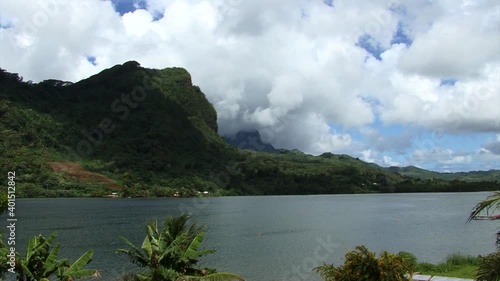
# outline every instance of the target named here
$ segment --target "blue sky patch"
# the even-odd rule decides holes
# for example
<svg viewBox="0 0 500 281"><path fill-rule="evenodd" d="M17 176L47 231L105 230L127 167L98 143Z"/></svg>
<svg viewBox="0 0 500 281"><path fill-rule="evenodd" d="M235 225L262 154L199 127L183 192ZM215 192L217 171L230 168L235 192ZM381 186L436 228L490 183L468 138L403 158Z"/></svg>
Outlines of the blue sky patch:
<svg viewBox="0 0 500 281"><path fill-rule="evenodd" d="M386 50L379 45L370 35L367 34L360 36L357 43L355 45L364 49L374 57L378 60L381 60L381 54Z"/></svg>
<svg viewBox="0 0 500 281"><path fill-rule="evenodd" d="M494 138L496 135L489 133L479 133L472 135L461 134L453 135L436 132L428 131L422 135L421 140L417 144L428 146L437 147L445 147L454 151L475 151L481 148L481 146L488 142L488 140Z"/></svg>
<svg viewBox="0 0 500 281"><path fill-rule="evenodd" d="M400 16L404 17L408 16L408 14L407 10L405 6L401 4L399 4L393 3L389 8L390 11Z"/></svg>
<svg viewBox="0 0 500 281"><path fill-rule="evenodd" d="M367 148L371 149L372 152L369 158L375 158L377 164L384 166L397 165L407 166L412 165L427 169L439 171L460 171L477 169L477 162L472 162L454 163L446 164L440 161L445 160L449 160L455 157L465 157L475 154L487 143L497 136L491 133L481 133L472 135L462 134L453 135L440 133L436 131L428 130L416 127L409 127L398 124L386 125L378 119L369 126L377 132L375 135L366 135L357 128L352 128L346 129L339 125L329 124L331 133L342 133L349 134L353 141L361 143L370 144ZM417 150L423 151L427 156L425 159L413 158L413 152ZM362 158L362 152L352 153L353 156ZM446 149L451 150L449 157L444 156ZM490 165L484 165L483 169L488 169L495 168Z"/></svg>
<svg viewBox="0 0 500 281"><path fill-rule="evenodd" d="M14 24L9 22L7 23L0 24L0 29L5 29L14 28Z"/></svg>
<svg viewBox="0 0 500 281"><path fill-rule="evenodd" d="M391 41L391 45L396 44L404 44L408 46L412 46L410 45L414 42L413 41L404 31L403 24L400 22L399 21L397 31L395 32Z"/></svg>
<svg viewBox="0 0 500 281"><path fill-rule="evenodd" d="M138 9L146 9L147 5L146 1L144 0L111 0L116 11L122 15L129 12L133 12Z"/></svg>
<svg viewBox="0 0 500 281"><path fill-rule="evenodd" d="M455 84L458 80L454 79L442 79L440 82L440 86L454 86Z"/></svg>
<svg viewBox="0 0 500 281"><path fill-rule="evenodd" d="M96 57L94 56L87 56L87 61L91 63L91 64L95 66L97 65L96 61Z"/></svg>
<svg viewBox="0 0 500 281"><path fill-rule="evenodd" d="M339 134L343 133L344 134L349 134L354 141L361 141L363 140L363 136L358 129L346 129L339 125L329 124L330 129L330 133L334 133Z"/></svg>
<svg viewBox="0 0 500 281"><path fill-rule="evenodd" d="M309 17L308 13L303 9L301 9L301 18L305 18Z"/></svg>
<svg viewBox="0 0 500 281"><path fill-rule="evenodd" d="M360 96L360 97L363 101L367 103L373 108L381 105L381 103L376 97L370 96Z"/></svg>
<svg viewBox="0 0 500 281"><path fill-rule="evenodd" d="M147 8L147 4L146 0L111 0L116 11L122 16L126 13L133 12L139 9L143 9L146 10ZM156 11L155 12L151 12L153 17L153 21L156 21L162 19L165 15L161 13Z"/></svg>
<svg viewBox="0 0 500 281"><path fill-rule="evenodd" d="M326 5L330 7L334 7L334 0L323 0L323 1Z"/></svg>
<svg viewBox="0 0 500 281"><path fill-rule="evenodd" d="M154 13L153 16L153 21L156 21L162 19L164 16L164 14L160 13Z"/></svg>
<svg viewBox="0 0 500 281"><path fill-rule="evenodd" d="M375 126L382 135L398 135L402 134L405 129L408 129L403 126L399 124L385 125L377 118L377 119L375 122Z"/></svg>

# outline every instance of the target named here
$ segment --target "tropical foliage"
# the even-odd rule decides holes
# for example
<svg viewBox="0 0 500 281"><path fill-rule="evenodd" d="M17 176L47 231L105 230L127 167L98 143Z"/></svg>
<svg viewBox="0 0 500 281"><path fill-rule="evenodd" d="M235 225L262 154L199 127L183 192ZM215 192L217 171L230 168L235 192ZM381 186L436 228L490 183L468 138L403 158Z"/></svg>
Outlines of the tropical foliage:
<svg viewBox="0 0 500 281"><path fill-rule="evenodd" d="M425 275L440 276L463 278L473 279L476 275L481 258L476 256L464 255L459 253L455 253L447 256L442 262L435 264L430 263L426 262L418 262L415 271L419 272Z"/></svg>
<svg viewBox="0 0 500 281"><path fill-rule="evenodd" d="M157 220L147 223L146 228L146 235L140 247L136 246L127 239L122 236L122 240L128 245L129 249L118 249L117 253L126 254L132 262L146 269L144 272L137 274L138 279L144 281L178 281L201 280L207 281L238 280L244 280L243 278L231 273L219 273L212 269L204 268L198 268L196 265L201 257L216 252L211 249L201 249L201 244L205 234L204 227L199 226L195 223L188 225L188 221L190 217L188 214L181 214L180 216L167 218L164 223L163 228L159 229Z"/></svg>
<svg viewBox="0 0 500 281"><path fill-rule="evenodd" d="M480 258L479 268L476 276L476 280L481 281L500 281L500 252L495 252Z"/></svg>
<svg viewBox="0 0 500 281"><path fill-rule="evenodd" d="M1 214L7 209L8 205L7 194L7 190L6 188L2 188L1 190L0 188L0 214Z"/></svg>
<svg viewBox="0 0 500 281"><path fill-rule="evenodd" d="M500 230L496 234L496 241L497 251L481 258L479 265L479 269L477 274L476 279L480 281L496 281L500 280ZM472 210L468 220L469 222L480 215L485 211L488 216L490 212L500 210L500 191L496 191L485 199L477 204Z"/></svg>
<svg viewBox="0 0 500 281"><path fill-rule="evenodd" d="M7 257L8 251L7 245L5 244L3 240L2 231L0 231L0 280L2 280L2 278L7 271L9 267L7 263L8 261ZM1 189L0 192L0 216L7 208L7 194L6 189Z"/></svg>
<svg viewBox="0 0 500 281"><path fill-rule="evenodd" d="M425 180L436 179L441 179L450 181L454 180L458 180L466 182L473 182L496 181L500 181L500 170L481 171L477 171L461 172L451 173L447 172L443 173L436 172L423 169L413 166L408 166L406 167L390 167L389 169L400 174L408 176Z"/></svg>
<svg viewBox="0 0 500 281"><path fill-rule="evenodd" d="M484 200L478 203L473 209L470 215L469 214L468 222L469 222L484 212L488 215L493 211L498 210L500 210L500 191L494 191L493 194L489 196ZM500 231L496 233L496 243L497 247L500 247Z"/></svg>
<svg viewBox="0 0 500 281"><path fill-rule="evenodd" d="M9 266L7 262L8 262L8 258L7 256L9 252L7 246L3 241L3 238L1 232L0 233L0 280L2 280L2 277L8 272Z"/></svg>
<svg viewBox="0 0 500 281"><path fill-rule="evenodd" d="M52 244L58 235L54 233L46 238L41 235L35 237L29 241L25 256L16 255L16 264L17 280L22 281L48 281L51 276L56 275L59 281L68 281L95 276L99 276L97 270L83 268L92 260L93 251L91 250L85 253L72 264L66 259L58 260L58 254L60 246L58 243L54 248Z"/></svg>
<svg viewBox="0 0 500 281"><path fill-rule="evenodd" d="M366 247L361 245L356 247L354 251L348 251L345 256L345 260L344 264L337 267L332 264L331 265L325 264L314 269L323 277L325 281L408 281L410 275L413 271L415 266L415 259L406 253L394 254L384 251L377 258L375 253L369 251Z"/></svg>
<svg viewBox="0 0 500 281"><path fill-rule="evenodd" d="M476 204L476 205L470 213L468 221L470 221L478 216L483 212L485 211L488 213L492 211L500 210L500 191L495 191L484 200Z"/></svg>

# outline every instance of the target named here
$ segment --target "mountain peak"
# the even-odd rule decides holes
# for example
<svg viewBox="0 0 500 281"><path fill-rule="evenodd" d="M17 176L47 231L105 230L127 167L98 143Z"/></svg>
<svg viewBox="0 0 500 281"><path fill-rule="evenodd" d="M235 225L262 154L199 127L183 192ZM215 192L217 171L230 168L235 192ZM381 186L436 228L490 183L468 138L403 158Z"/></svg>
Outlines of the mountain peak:
<svg viewBox="0 0 500 281"><path fill-rule="evenodd" d="M217 113L199 87L192 85L191 74L182 68L147 69L133 60L113 67L76 83L72 83L49 79L39 83L23 82L20 76L0 69L0 156L0 169L18 171L21 184L17 192L20 197L49 197L102 196L110 192L110 188L120 186L125 196L171 196L177 192L190 196L202 190L217 194L301 194L375 192L442 191L459 189L464 191L487 190L499 190L496 182L467 183L445 182L458 176L453 174L442 174L420 171L404 174L404 169L395 172L348 156L325 153L320 156L307 155L297 150L277 149L265 141L257 130L241 131L224 139L236 147L258 151L254 153L240 151L229 145L217 134ZM489 176L482 173L463 175L465 180L481 180ZM58 167L74 169L64 174ZM494 178L500 178L500 172Z"/></svg>
<svg viewBox="0 0 500 281"><path fill-rule="evenodd" d="M258 130L253 130L247 131L243 130L238 132L232 136L224 136L224 138L228 143L237 147L241 149L249 150L266 152L273 153L278 153L279 151L275 147L268 143L264 143Z"/></svg>

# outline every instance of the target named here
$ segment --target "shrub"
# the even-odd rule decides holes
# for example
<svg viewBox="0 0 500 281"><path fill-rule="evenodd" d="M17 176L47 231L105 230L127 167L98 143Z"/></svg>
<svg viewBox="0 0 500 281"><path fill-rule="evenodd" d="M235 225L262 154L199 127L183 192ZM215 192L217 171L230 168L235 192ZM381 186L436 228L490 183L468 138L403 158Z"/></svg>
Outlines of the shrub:
<svg viewBox="0 0 500 281"><path fill-rule="evenodd" d="M415 265L412 262L411 256L407 254L392 254L383 250L378 259L373 252L370 252L366 247L361 245L356 247L354 251L348 251L345 256L345 262L343 265L336 267L332 265L325 264L315 269L322 277L326 281L409 281L409 276L413 271Z"/></svg>
<svg viewBox="0 0 500 281"><path fill-rule="evenodd" d="M405 259L409 266L413 269L415 269L417 265L417 259L415 255L411 253L402 251L403 252L399 252L398 255Z"/></svg>
<svg viewBox="0 0 500 281"><path fill-rule="evenodd" d="M232 273L217 272L204 268L199 268L197 264L200 258L216 251L211 249L206 249L202 250L200 247L205 235L205 228L196 224L188 224L190 215L186 214L182 214L177 217L170 217L166 219L163 228L159 227L158 222L155 220L147 224L146 229L146 236L141 246L137 247L124 237L120 237L128 245L128 249L117 249L117 253L125 254L129 257L130 261L148 270L137 274L138 278L143 281L159 281L204 280L208 281L221 280L233 281L231 280L246 281L241 277Z"/></svg>
<svg viewBox="0 0 500 281"><path fill-rule="evenodd" d="M443 261L437 264L425 263L418 263L416 267L416 271L420 272L427 275L436 275L453 277L468 278L473 278L477 270L480 259L481 258L468 255L464 255L457 253L447 256Z"/></svg>
<svg viewBox="0 0 500 281"><path fill-rule="evenodd" d="M476 280L483 281L500 281L500 252L495 252L490 254L483 257L480 257L479 268L476 276Z"/></svg>
<svg viewBox="0 0 500 281"><path fill-rule="evenodd" d="M457 253L446 256L445 263L453 265L478 265L480 260L478 257L476 257L468 255L464 255Z"/></svg>

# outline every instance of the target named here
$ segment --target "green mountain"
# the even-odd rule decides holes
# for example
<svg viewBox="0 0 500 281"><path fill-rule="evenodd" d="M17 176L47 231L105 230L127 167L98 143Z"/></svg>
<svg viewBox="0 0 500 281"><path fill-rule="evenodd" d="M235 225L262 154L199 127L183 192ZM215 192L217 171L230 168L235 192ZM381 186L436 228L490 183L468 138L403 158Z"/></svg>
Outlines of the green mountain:
<svg viewBox="0 0 500 281"><path fill-rule="evenodd" d="M237 132L234 136L224 136L225 141L230 144L237 147L237 148L256 151L266 152L273 153L277 153L279 150L273 147L271 144L263 142L260 133L256 130L252 131L241 131Z"/></svg>
<svg viewBox="0 0 500 281"><path fill-rule="evenodd" d="M456 180L468 182L497 181L500 182L500 170L478 171L463 172L447 173L441 173L427 170L423 169L413 166L409 166L405 167L392 167L386 168L395 173L412 177L426 180L433 179L439 179L451 181Z"/></svg>
<svg viewBox="0 0 500 281"><path fill-rule="evenodd" d="M274 153L241 150L227 143L217 133L216 111L197 86L192 85L190 74L182 68L152 69L143 68L136 62L131 61L111 68L76 83L48 79L39 83L25 82L17 75L0 69L0 171L16 171L17 193L19 197L103 196L113 193L125 196L192 196L204 191L217 195L236 194L305 194L371 192L497 190L498 182L480 183L456 182L452 184L444 179L423 179L413 178L346 155L325 154L314 157L297 151L279 150Z"/></svg>

